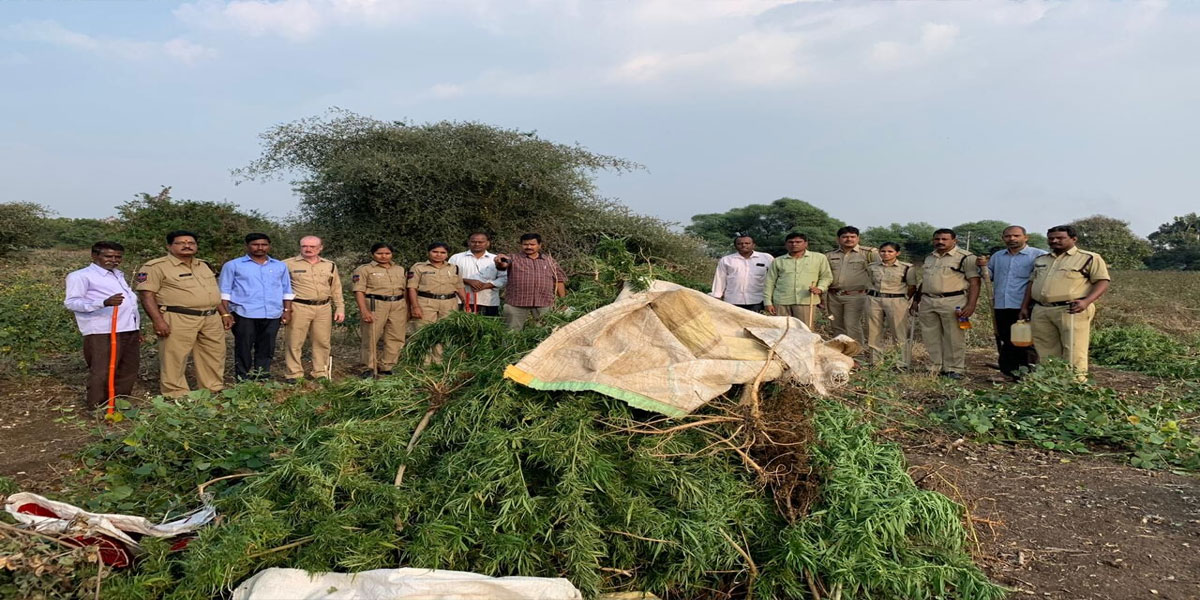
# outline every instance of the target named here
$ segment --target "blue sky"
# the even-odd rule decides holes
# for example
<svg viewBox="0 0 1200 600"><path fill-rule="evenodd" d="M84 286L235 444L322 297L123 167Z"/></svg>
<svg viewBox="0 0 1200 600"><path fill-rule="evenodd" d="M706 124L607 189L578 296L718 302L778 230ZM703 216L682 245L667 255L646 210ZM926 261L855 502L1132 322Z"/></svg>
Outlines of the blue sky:
<svg viewBox="0 0 1200 600"><path fill-rule="evenodd" d="M796 196L860 226L919 220L943 226L990 217L1038 229L1098 212L1127 220L1144 236L1175 215L1200 210L1200 116L1200 4L1059 2L857 3L707 0L586 1L522 0L200 0L195 2L0 0L0 201L36 201L66 216L104 217L136 193L171 185L177 198L227 201L283 217L299 204L286 183L235 183L229 172L259 155L259 134L273 125L322 114L334 106L382 119L482 121L642 162L646 171L599 177L600 192L639 211L686 224L694 214Z"/></svg>

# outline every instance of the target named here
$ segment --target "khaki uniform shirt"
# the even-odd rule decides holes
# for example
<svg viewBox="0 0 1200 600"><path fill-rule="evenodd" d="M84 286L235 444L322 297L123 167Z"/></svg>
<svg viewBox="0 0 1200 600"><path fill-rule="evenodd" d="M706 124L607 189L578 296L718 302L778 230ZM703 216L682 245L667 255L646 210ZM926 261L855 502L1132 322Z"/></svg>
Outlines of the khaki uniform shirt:
<svg viewBox="0 0 1200 600"><path fill-rule="evenodd" d="M981 277L975 255L956 247L944 255L939 255L936 251L925 257L922 269L922 293L942 294L965 291L969 288L969 279Z"/></svg>
<svg viewBox="0 0 1200 600"><path fill-rule="evenodd" d="M344 300L342 290L342 285L336 264L326 258L320 258L314 265L301 256L295 256L282 261L288 269L291 279L292 289L296 299L319 301L331 299L336 312L344 312Z"/></svg>
<svg viewBox="0 0 1200 600"><path fill-rule="evenodd" d="M385 296L403 296L407 279L407 270L402 266L395 264L385 268L373 260L371 263L360 266L352 273L352 291Z"/></svg>
<svg viewBox="0 0 1200 600"><path fill-rule="evenodd" d="M872 282L872 289L879 293L890 294L907 294L908 286L917 286L917 269L913 268L911 263L897 260L890 265L879 262L871 263L868 267Z"/></svg>
<svg viewBox="0 0 1200 600"><path fill-rule="evenodd" d="M875 248L860 245L855 247L849 252L843 252L840 248L826 253L833 276L833 281L829 286L831 290L850 291L858 291L870 289L872 282L868 268L871 263L878 261L878 255Z"/></svg>
<svg viewBox="0 0 1200 600"><path fill-rule="evenodd" d="M149 261L139 269L135 277L137 291L149 291L154 293L158 304L162 307L170 306L200 310L214 309L220 302L221 298L216 276L208 264L194 257L190 265L171 254L163 257Z"/></svg>
<svg viewBox="0 0 1200 600"><path fill-rule="evenodd" d="M463 282L457 266L445 262L441 267L437 267L428 261L424 261L412 265L407 287L420 291L440 295L453 294L464 286Z"/></svg>
<svg viewBox="0 0 1200 600"><path fill-rule="evenodd" d="M1035 302L1046 303L1064 302L1084 298L1091 292L1093 284L1099 281L1111 279L1104 259L1097 253L1072 248L1060 255L1050 253L1035 258L1031 282L1031 297Z"/></svg>

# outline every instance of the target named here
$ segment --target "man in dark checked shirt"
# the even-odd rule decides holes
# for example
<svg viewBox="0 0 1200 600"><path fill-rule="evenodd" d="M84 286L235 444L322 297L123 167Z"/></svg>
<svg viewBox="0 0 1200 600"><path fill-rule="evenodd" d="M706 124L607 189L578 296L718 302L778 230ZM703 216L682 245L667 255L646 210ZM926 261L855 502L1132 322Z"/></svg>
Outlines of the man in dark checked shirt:
<svg viewBox="0 0 1200 600"><path fill-rule="evenodd" d="M552 307L556 297L565 297L567 276L554 259L542 253L542 237L536 233L525 233L520 238L522 254L511 256L499 253L495 259L497 270L508 272L508 282L505 292L505 304L502 314L506 325L512 330L521 330L530 317L538 317Z"/></svg>

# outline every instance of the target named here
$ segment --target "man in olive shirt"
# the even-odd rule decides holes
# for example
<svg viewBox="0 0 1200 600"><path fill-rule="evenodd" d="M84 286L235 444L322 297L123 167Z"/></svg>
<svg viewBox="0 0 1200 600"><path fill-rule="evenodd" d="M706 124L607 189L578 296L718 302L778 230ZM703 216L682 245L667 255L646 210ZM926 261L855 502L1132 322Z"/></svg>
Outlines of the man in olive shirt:
<svg viewBox="0 0 1200 600"><path fill-rule="evenodd" d="M1111 281L1106 263L1101 255L1076 248L1077 232L1073 226L1063 225L1050 228L1047 232L1047 239L1051 252L1035 258L1032 276L1021 309L1020 318L1028 319L1032 313L1032 329L1034 344L1040 357L1057 357L1069 360L1081 381L1086 379L1090 338L1090 327L1095 311L1094 302L1106 293Z"/></svg>
<svg viewBox="0 0 1200 600"><path fill-rule="evenodd" d="M160 391L164 396L175 397L186 395L190 391L185 374L187 356L192 353L198 385L214 393L222 391L226 346L225 333L233 324L232 315L219 309L221 299L216 277L209 265L195 257L198 250L196 233L178 229L166 235L168 255L148 262L139 269L135 277L140 299L160 341Z"/></svg>
<svg viewBox="0 0 1200 600"><path fill-rule="evenodd" d="M957 380L963 377L966 353L965 332L959 325L959 320L969 318L975 311L981 283L980 271L974 255L958 247L956 233L951 229L937 229L933 237L934 252L925 258L922 268L922 283L915 296L910 311L918 315L923 340L934 370L942 376Z"/></svg>
<svg viewBox="0 0 1200 600"><path fill-rule="evenodd" d="M345 319L345 308L341 281L336 264L320 256L323 246L322 240L315 236L306 236L299 241L300 255L283 260L290 273L292 289L295 296L292 300L292 316L285 326L286 366L285 382L292 383L303 376L302 351L306 339L311 335L313 364L310 374L313 379L330 377L329 367L331 348L332 322L342 323ZM329 307L332 302L333 308L332 315Z"/></svg>
<svg viewBox="0 0 1200 600"><path fill-rule="evenodd" d="M764 296L767 312L772 315L787 315L804 320L809 305L817 304L833 278L827 257L823 254L807 252L808 242L807 237L800 233L790 233L784 241L788 254L775 259L768 268L765 281Z"/></svg>
<svg viewBox="0 0 1200 600"><path fill-rule="evenodd" d="M872 282L868 268L870 264L878 261L878 254L875 248L859 245L859 230L851 226L841 227L837 232L839 248L826 253L833 276L828 292L827 300L833 320L833 335L846 334L865 346L867 341L864 329L864 320L869 305L867 291L871 288Z"/></svg>

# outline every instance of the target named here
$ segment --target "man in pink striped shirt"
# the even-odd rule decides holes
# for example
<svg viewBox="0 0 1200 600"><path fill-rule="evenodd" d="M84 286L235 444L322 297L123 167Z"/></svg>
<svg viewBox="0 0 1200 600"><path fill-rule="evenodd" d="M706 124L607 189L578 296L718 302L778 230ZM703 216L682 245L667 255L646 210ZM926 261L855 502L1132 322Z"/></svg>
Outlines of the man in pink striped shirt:
<svg viewBox="0 0 1200 600"><path fill-rule="evenodd" d="M505 323L511 329L520 331L530 317L538 318L552 307L556 297L565 297L567 276L554 259L542 252L542 237L536 233L526 233L520 237L522 253L517 255L498 254L495 259L497 270L508 272L508 282L505 291L505 305L502 312Z"/></svg>
<svg viewBox="0 0 1200 600"><path fill-rule="evenodd" d="M77 324L83 336L83 352L89 371L86 396L89 408L99 407L107 402L107 386L110 355L113 311L117 310L117 357L115 372L115 393L119 396L130 395L139 370L140 324L137 295L133 291L118 267L123 258L124 246L115 242L100 241L93 245L91 251L92 264L69 274L66 279L65 307L75 313Z"/></svg>

